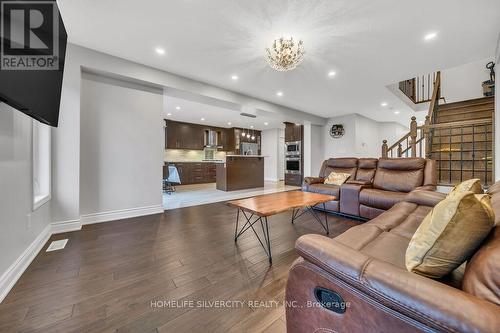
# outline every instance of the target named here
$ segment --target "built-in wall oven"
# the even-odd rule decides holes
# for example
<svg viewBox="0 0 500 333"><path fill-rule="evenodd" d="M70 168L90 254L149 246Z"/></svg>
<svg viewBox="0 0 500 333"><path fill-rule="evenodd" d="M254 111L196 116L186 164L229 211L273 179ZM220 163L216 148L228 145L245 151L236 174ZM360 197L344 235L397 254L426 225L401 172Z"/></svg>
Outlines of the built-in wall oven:
<svg viewBox="0 0 500 333"><path fill-rule="evenodd" d="M285 145L286 147L285 156L300 156L301 154L301 141L293 141L289 142L286 142Z"/></svg>
<svg viewBox="0 0 500 333"><path fill-rule="evenodd" d="M286 157L285 173L292 174L301 174L301 157L299 156L297 157Z"/></svg>

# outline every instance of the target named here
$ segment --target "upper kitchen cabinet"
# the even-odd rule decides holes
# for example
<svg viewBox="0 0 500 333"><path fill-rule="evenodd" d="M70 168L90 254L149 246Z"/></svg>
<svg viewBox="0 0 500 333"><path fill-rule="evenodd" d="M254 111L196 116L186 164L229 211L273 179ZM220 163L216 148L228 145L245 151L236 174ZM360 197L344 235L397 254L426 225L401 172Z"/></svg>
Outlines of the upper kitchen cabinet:
<svg viewBox="0 0 500 333"><path fill-rule="evenodd" d="M165 127L166 135L166 143L165 147L168 149L180 149L203 150L204 146L204 129L201 125L186 123L171 121L166 119L166 129Z"/></svg>
<svg viewBox="0 0 500 333"><path fill-rule="evenodd" d="M287 122L285 122L285 142L298 141L302 141L303 135L303 126L301 125L296 124Z"/></svg>

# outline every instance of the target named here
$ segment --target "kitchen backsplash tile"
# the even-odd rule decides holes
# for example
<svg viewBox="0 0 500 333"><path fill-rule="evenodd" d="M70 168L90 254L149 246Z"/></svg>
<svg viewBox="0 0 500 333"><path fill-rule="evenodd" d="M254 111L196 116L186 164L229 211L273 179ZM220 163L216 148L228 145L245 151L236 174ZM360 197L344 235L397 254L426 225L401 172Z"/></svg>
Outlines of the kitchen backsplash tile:
<svg viewBox="0 0 500 333"><path fill-rule="evenodd" d="M201 161L205 159L205 152L202 150L196 150L174 149L166 149L164 152L164 161L169 162L194 162ZM226 156L226 152L221 151L217 151L214 155L214 159L219 160L225 160Z"/></svg>

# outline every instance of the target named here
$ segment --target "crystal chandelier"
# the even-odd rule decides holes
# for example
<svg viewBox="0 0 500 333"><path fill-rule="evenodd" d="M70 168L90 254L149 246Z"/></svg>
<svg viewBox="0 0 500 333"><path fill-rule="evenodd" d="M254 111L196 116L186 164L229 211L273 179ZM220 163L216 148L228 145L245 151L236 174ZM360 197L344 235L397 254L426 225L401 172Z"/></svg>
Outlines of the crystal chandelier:
<svg viewBox="0 0 500 333"><path fill-rule="evenodd" d="M300 40L296 43L291 36L290 39L284 39L282 36L280 39L276 39L273 43L272 48L266 48L267 54L267 59L269 63L272 68L278 71L287 71L295 69L297 66L303 59L305 53L302 40Z"/></svg>

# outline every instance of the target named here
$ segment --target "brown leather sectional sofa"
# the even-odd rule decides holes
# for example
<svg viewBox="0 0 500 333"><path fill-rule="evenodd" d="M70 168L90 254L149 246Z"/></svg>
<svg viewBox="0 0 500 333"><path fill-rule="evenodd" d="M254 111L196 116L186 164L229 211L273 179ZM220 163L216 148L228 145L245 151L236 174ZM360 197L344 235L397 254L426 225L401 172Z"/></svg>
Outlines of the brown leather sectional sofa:
<svg viewBox="0 0 500 333"><path fill-rule="evenodd" d="M305 332L348 332L352 333L381 332L500 332L500 181L489 189L497 225L488 238L469 261L443 279L438 280L429 278L407 271L405 264L405 253L412 236L427 214L445 195L434 191L416 190L409 193L389 210L368 222L350 229L334 239L319 235L304 235L297 240L296 248L301 257L291 267L286 289L286 320L288 333ZM324 302L330 309L320 306L318 301Z"/></svg>
<svg viewBox="0 0 500 333"><path fill-rule="evenodd" d="M421 158L382 158L378 159L370 158L331 158L323 162L320 172L319 177L305 177L302 190L336 196L338 200L329 202L325 205L327 210L352 216L356 216L366 219L372 219L389 209L397 203L403 201L407 194L413 190L418 189L435 190L437 181L435 161ZM342 186L323 184L324 179L332 172L350 173L351 177Z"/></svg>

